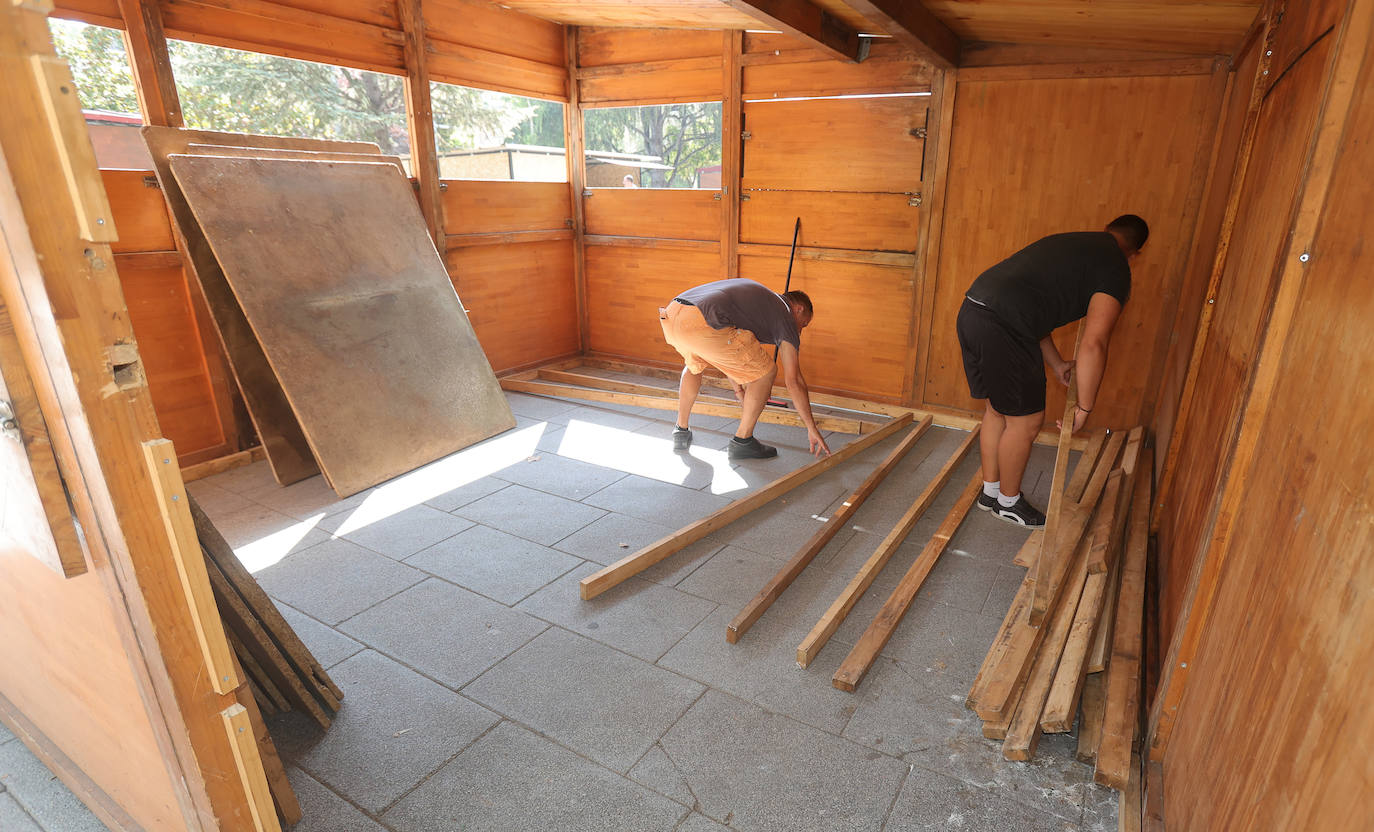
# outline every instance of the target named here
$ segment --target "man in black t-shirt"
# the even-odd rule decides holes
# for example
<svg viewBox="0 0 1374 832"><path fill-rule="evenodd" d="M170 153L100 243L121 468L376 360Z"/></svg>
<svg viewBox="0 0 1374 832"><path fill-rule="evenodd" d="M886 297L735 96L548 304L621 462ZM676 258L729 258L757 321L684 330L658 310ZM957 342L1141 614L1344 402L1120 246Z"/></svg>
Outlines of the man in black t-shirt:
<svg viewBox="0 0 1374 832"><path fill-rule="evenodd" d="M1042 426L1046 391L1045 363L1065 386L1076 365L1079 406L1074 414L1073 431L1080 430L1095 406L1106 363L1109 337L1131 288L1130 262L1148 238L1148 225L1139 216L1127 214L1112 221L1103 232L1075 232L1052 235L1030 245L985 271L970 287L958 315L957 330L971 396L987 400L980 439L984 489L977 506L1009 522L1035 527L1043 526L1046 518L1021 495L1021 481L1033 441ZM1082 338L1075 361L1062 358L1050 335L1054 329L1083 318Z"/></svg>

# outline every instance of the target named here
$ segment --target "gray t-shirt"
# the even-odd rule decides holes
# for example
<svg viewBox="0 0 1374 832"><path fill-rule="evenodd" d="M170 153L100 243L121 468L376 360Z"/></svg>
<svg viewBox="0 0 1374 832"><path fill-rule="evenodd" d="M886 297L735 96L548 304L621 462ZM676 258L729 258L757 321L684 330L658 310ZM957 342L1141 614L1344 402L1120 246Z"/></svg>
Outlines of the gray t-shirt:
<svg viewBox="0 0 1374 832"><path fill-rule="evenodd" d="M751 331L761 344L779 344L785 340L800 350L800 336L788 302L764 285L748 279L727 279L704 284L685 291L675 298L698 308L709 326L715 329L734 327Z"/></svg>

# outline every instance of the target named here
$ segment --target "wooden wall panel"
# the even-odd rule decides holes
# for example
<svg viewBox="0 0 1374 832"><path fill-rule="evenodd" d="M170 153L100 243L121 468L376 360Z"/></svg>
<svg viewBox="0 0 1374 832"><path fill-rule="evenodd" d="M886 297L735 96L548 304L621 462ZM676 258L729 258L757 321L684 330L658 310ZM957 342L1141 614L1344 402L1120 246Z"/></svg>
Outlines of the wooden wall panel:
<svg viewBox="0 0 1374 832"><path fill-rule="evenodd" d="M899 401L906 369L910 322L908 314L914 303L915 287L912 268L798 259L793 268L791 288L807 292L816 308L813 320L802 335L801 366L809 386L887 401ZM758 281L780 292L784 288L788 258L781 256L740 256L740 276Z"/></svg>
<svg viewBox="0 0 1374 832"><path fill-rule="evenodd" d="M580 67L602 66L706 57L719 57L721 53L721 34L715 30L643 29L584 27L578 30L577 61Z"/></svg>
<svg viewBox="0 0 1374 832"><path fill-rule="evenodd" d="M925 125L927 99L923 97L836 99L745 103L744 126L751 137L744 145L743 188L750 189L829 190L899 193L920 191L920 161L924 142L910 132Z"/></svg>
<svg viewBox="0 0 1374 832"><path fill-rule="evenodd" d="M911 198L904 194L878 194L802 191L756 191L748 191L741 207L740 242L791 245L795 221L800 218L802 222L798 245L832 248L879 251L914 252L917 240L919 208L910 204Z"/></svg>
<svg viewBox="0 0 1374 832"><path fill-rule="evenodd" d="M747 100L753 100L804 95L813 96L886 92L924 92L930 90L931 78L929 66L914 60L904 59L893 60L869 59L857 64L845 63L831 59L794 63L760 63L746 66L743 73L743 93Z"/></svg>
<svg viewBox="0 0 1374 832"><path fill-rule="evenodd" d="M1285 243L1296 196L1316 126L1333 38L1327 38L1306 54L1264 101L1244 192L1237 213L1230 251L1217 296L1212 326L1202 352L1196 387L1204 402L1194 410L1181 441L1175 486L1161 516L1159 530L1163 643L1168 644L1180 612L1192 567L1207 545L1219 489L1234 445L1236 425L1248 394L1249 382L1276 290L1277 262Z"/></svg>
<svg viewBox="0 0 1374 832"><path fill-rule="evenodd" d="M591 350L607 354L680 363L681 357L664 342L656 311L688 287L718 279L720 262L718 252L611 246L589 246L586 250L586 276L590 324L589 341Z"/></svg>
<svg viewBox="0 0 1374 832"><path fill-rule="evenodd" d="M1374 760L1367 751L1374 742L1374 712L1369 709L1369 691L1374 688L1374 525L1373 444L1367 439L1369 414L1374 411L1374 386L1356 381L1374 375L1374 248L1368 244L1368 208L1374 196L1374 65L1367 57L1323 216L1277 373L1253 465L1244 477L1245 507L1237 517L1212 612L1195 660L1165 763L1166 822L1171 832L1223 829L1374 829Z"/></svg>
<svg viewBox="0 0 1374 832"><path fill-rule="evenodd" d="M578 82L582 101L587 106L622 106L632 104L651 104L719 101L723 94L723 73L720 65L704 68L654 72L640 72L584 78Z"/></svg>
<svg viewBox="0 0 1374 832"><path fill-rule="evenodd" d="M446 259L449 273L489 362L497 372L574 353L579 347L571 240L555 240L505 245L476 246L451 250Z"/></svg>
<svg viewBox="0 0 1374 832"><path fill-rule="evenodd" d="M922 371L925 403L962 409L976 406L968 395L955 330L955 317L968 287L983 270L1040 237L1061 231L1099 229L1118 214L1130 212L1143 216L1151 226L1150 240L1133 265L1133 294L1112 337L1110 363L1092 422L1098 426L1125 427L1142 423L1147 383L1164 354L1154 355L1157 337L1178 286L1192 228L1185 211L1197 155L1210 156L1214 99L1211 75L1114 78L972 81L958 83L940 260L927 363ZM1050 383L1047 423L1063 408L1063 387ZM1076 324L1055 334L1062 353L1072 352Z"/></svg>
<svg viewBox="0 0 1374 832"><path fill-rule="evenodd" d="M557 67L565 65L564 26L479 0L425 0L422 5L426 34L431 38L456 44L480 48ZM392 0L370 0L393 6ZM313 0L331 5L335 0Z"/></svg>
<svg viewBox="0 0 1374 832"><path fill-rule="evenodd" d="M459 234L567 229L571 212L569 186L565 183L546 183L468 180L445 180L446 189L441 193L444 205L445 231L449 234Z"/></svg>
<svg viewBox="0 0 1374 832"><path fill-rule="evenodd" d="M189 298L186 278L180 266L159 268L120 268L120 277L162 434L172 440L179 453L184 456L221 445L225 440L205 367L205 361Z"/></svg>
<svg viewBox="0 0 1374 832"><path fill-rule="evenodd" d="M721 201L718 191L687 189L633 189L599 188L582 198L587 234L699 240L719 240L721 233Z"/></svg>
<svg viewBox="0 0 1374 832"><path fill-rule="evenodd" d="M150 188L148 178L154 176L150 170L102 170L101 174L116 223L119 239L110 246L116 253L129 252L171 251L175 249L172 227L163 196L154 179Z"/></svg>

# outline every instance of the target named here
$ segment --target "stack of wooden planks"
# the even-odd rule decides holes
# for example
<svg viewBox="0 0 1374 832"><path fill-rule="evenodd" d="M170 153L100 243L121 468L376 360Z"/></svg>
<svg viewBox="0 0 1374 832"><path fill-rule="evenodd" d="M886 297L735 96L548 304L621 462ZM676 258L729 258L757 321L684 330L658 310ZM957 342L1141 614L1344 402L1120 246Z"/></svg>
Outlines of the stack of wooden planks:
<svg viewBox="0 0 1374 832"><path fill-rule="evenodd" d="M1043 732L1070 732L1078 716L1078 759L1095 765L1095 781L1128 794L1133 779L1133 748L1140 719L1142 635L1152 467L1151 451L1143 448L1143 428L1137 427L1127 434L1099 432L1092 436L1070 480L1065 484L1067 452L1057 460L1051 510L1044 532L1034 532L1016 558L1029 569L975 680L965 704L982 718L984 736L1002 741L1006 760L1032 760ZM1044 602L1037 616L1037 599Z"/></svg>

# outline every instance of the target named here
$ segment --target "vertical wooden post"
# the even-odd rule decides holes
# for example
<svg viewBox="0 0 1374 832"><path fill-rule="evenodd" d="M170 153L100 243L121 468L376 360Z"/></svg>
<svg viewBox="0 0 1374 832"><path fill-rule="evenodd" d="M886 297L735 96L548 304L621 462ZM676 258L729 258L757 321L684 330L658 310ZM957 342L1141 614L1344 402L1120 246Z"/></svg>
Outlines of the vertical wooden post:
<svg viewBox="0 0 1374 832"><path fill-rule="evenodd" d="M942 233L946 185L952 139L957 70L936 71L932 80L932 96L928 106L927 135L925 141L925 164L922 173L922 200L915 263L913 308L908 343L908 359L901 400L907 406L919 406L924 398L924 388L931 333L929 323L934 313L936 281Z"/></svg>
<svg viewBox="0 0 1374 832"><path fill-rule="evenodd" d="M737 249L740 235L742 160L743 149L741 136L743 128L742 97L742 66L743 32L736 30L723 32L723 75L722 154L721 176L722 222L720 247L722 262L721 279L738 276Z"/></svg>
<svg viewBox="0 0 1374 832"><path fill-rule="evenodd" d="M420 206L430 234L441 257L447 253L444 211L431 99L431 90L427 64L428 43L425 36L421 0L397 0L397 9L403 32L403 50L406 69L405 86L408 130L411 150L411 169L418 185Z"/></svg>
<svg viewBox="0 0 1374 832"><path fill-rule="evenodd" d="M585 268L585 228L583 204L585 185L583 113L580 98L577 52L578 27L567 26L565 40L568 92L568 102L565 108L565 150L572 215L575 294L580 349L584 354L590 350L589 317Z"/></svg>
<svg viewBox="0 0 1374 832"><path fill-rule="evenodd" d="M160 8L156 0L118 0L119 9L125 24L124 39L132 67L138 99L145 122L153 126L184 127L184 120L170 62Z"/></svg>

